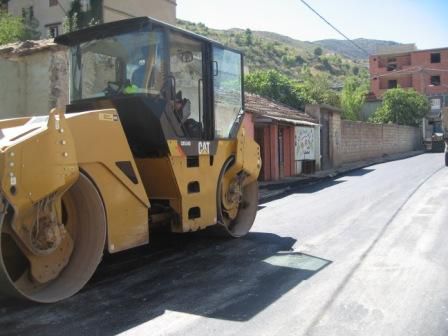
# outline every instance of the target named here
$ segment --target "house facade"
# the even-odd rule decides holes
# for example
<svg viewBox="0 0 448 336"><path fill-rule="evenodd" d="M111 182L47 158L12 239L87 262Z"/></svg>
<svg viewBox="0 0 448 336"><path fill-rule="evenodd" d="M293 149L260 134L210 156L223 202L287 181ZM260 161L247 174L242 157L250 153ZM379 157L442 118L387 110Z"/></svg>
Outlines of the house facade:
<svg viewBox="0 0 448 336"><path fill-rule="evenodd" d="M311 173L320 169L320 126L315 118L304 112L261 96L245 93L245 108L246 114L244 123L246 128L260 146L262 161L262 169L260 173L260 181L273 181L305 173Z"/></svg>
<svg viewBox="0 0 448 336"><path fill-rule="evenodd" d="M140 16L149 16L168 23L175 24L176 20L176 0L128 0L124 1L120 0L80 0L80 5L83 12L92 13L92 19L96 21L105 23ZM36 28L40 34L40 38L54 37L62 33L62 26L64 19L70 10L73 0L10 0L8 4L8 12L16 16L20 16L24 17L28 20L35 22Z"/></svg>
<svg viewBox="0 0 448 336"><path fill-rule="evenodd" d="M369 60L371 80L371 91L379 99L389 89L398 87L405 88L412 88L428 97L432 106L431 110L434 115L439 115L444 106L448 106L448 48L444 48L423 50L412 50L404 51L400 49L370 56Z"/></svg>

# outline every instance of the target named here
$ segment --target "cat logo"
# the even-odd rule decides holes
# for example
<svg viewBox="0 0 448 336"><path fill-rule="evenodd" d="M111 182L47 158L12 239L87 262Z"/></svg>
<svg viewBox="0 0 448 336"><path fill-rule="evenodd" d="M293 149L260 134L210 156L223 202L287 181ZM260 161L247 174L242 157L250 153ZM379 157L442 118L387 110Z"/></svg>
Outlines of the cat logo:
<svg viewBox="0 0 448 336"><path fill-rule="evenodd" d="M199 141L198 146L199 155L206 155L210 154L210 142L200 142Z"/></svg>

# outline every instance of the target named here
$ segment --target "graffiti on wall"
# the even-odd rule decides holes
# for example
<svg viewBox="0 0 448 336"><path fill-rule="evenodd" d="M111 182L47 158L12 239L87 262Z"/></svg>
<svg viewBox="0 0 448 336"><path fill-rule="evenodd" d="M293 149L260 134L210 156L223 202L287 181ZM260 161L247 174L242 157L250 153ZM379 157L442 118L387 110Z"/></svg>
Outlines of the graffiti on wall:
<svg viewBox="0 0 448 336"><path fill-rule="evenodd" d="M310 127L296 127L295 132L295 160L299 161L300 160L315 160L315 135L314 128Z"/></svg>

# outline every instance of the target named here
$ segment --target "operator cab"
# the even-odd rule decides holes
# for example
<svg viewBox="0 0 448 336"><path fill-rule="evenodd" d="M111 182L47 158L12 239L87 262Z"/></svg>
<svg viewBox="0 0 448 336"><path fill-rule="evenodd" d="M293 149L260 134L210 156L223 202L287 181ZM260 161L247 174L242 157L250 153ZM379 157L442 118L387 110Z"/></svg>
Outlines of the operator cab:
<svg viewBox="0 0 448 336"><path fill-rule="evenodd" d="M242 55L213 41L152 19L144 17L115 22L89 28L57 37L56 42L70 47L70 103L67 107L67 113L113 108L117 110L130 146L135 156L146 157L166 155L168 151L167 140L204 140L209 141L234 138L238 130L243 108L243 98Z"/></svg>

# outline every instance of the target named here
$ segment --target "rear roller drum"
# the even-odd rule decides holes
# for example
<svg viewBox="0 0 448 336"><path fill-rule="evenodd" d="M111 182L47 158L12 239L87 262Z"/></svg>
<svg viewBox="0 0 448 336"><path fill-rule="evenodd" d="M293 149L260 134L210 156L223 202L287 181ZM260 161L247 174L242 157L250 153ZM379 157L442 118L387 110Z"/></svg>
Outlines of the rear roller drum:
<svg viewBox="0 0 448 336"><path fill-rule="evenodd" d="M92 182L85 176L81 174L78 180L65 194L62 199L62 226L59 230L63 233L60 239L54 239L54 244L44 251L31 252L23 246L19 246L19 241L10 227L11 213L7 214L0 228L1 235L0 246L0 290L6 294L16 296L41 303L53 303L67 298L80 291L92 276L101 260L104 250L106 235L106 219L103 204L100 196ZM56 231L41 225L39 229L45 231L40 233L37 247L42 248L47 247L42 241L46 242L52 237ZM32 274L33 266L42 269L49 269L50 276L45 277L46 273L42 272L44 280L39 281ZM58 265L50 263L54 259Z"/></svg>

